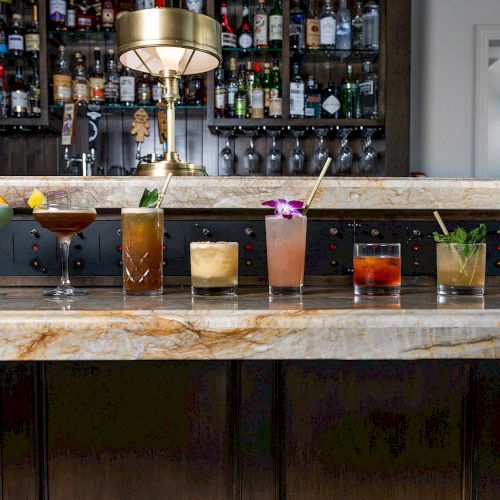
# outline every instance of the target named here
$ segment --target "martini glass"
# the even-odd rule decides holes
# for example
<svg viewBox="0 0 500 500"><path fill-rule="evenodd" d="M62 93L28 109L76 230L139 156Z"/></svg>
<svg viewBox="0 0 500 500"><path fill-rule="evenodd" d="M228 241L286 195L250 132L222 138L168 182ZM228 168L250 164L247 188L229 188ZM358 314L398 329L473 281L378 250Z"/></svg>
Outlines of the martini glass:
<svg viewBox="0 0 500 500"><path fill-rule="evenodd" d="M1 228L7 224L9 223L12 218L13 214L13 210L10 206L5 204L6 205L0 205L0 228ZM0 297L5 297L5 293L0 293Z"/></svg>
<svg viewBox="0 0 500 500"><path fill-rule="evenodd" d="M60 285L53 290L44 292L44 295L56 297L69 297L82 295L86 294L85 290L79 289L75 289L71 286L68 271L69 250L72 238L77 233L81 231L91 224L96 219L96 212L94 208L87 205L65 204L44 204L34 210L33 215L40 225L45 228L56 234L61 248L62 260L62 273Z"/></svg>

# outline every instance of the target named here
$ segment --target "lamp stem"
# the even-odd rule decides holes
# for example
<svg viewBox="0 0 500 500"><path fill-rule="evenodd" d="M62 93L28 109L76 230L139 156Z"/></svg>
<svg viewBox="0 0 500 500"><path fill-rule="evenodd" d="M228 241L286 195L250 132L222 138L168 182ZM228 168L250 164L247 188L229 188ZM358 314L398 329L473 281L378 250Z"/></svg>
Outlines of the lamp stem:
<svg viewBox="0 0 500 500"><path fill-rule="evenodd" d="M175 150L175 104L179 97L179 87L178 82L179 78L176 72L172 70L167 70L160 73L162 84L162 100L167 106L167 154L168 158L178 157Z"/></svg>

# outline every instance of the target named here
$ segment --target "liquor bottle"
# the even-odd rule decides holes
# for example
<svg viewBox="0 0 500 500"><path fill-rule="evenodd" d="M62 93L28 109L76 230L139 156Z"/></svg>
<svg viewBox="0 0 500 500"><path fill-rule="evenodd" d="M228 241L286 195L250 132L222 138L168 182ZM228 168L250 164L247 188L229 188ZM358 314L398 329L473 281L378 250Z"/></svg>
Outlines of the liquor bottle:
<svg viewBox="0 0 500 500"><path fill-rule="evenodd" d="M79 31L89 31L95 29L96 21L96 13L94 7L90 4L88 0L82 0L77 4L76 13L76 29Z"/></svg>
<svg viewBox="0 0 500 500"><path fill-rule="evenodd" d="M5 21L5 15L2 13L0 13L0 57L3 57L8 54L8 30L7 25Z"/></svg>
<svg viewBox="0 0 500 500"><path fill-rule="evenodd" d="M340 7L337 13L336 32L336 50L351 50L351 16L350 12L347 7L347 0L340 0Z"/></svg>
<svg viewBox="0 0 500 500"><path fill-rule="evenodd" d="M186 6L188 10L197 13L202 13L203 9L203 0L186 0Z"/></svg>
<svg viewBox="0 0 500 500"><path fill-rule="evenodd" d="M40 81L39 70L37 64L33 68L33 75L30 83L29 92L30 116L35 117L40 117L41 113L41 94Z"/></svg>
<svg viewBox="0 0 500 500"><path fill-rule="evenodd" d="M318 49L320 45L320 22L317 11L316 6L316 0L310 0L308 13L306 23L306 47L309 49Z"/></svg>
<svg viewBox="0 0 500 500"><path fill-rule="evenodd" d="M338 113L341 107L341 104L336 94L336 88L333 79L331 79L326 89L322 92L322 96L321 113L322 118L327 118L331 119L338 118Z"/></svg>
<svg viewBox="0 0 500 500"><path fill-rule="evenodd" d="M268 15L264 5L265 0L258 0L258 6L254 14L254 46L258 48L268 48Z"/></svg>
<svg viewBox="0 0 500 500"><path fill-rule="evenodd" d="M129 68L125 66L119 80L120 90L120 104L124 106L130 106L134 105L135 101L135 78L133 74Z"/></svg>
<svg viewBox="0 0 500 500"><path fill-rule="evenodd" d="M300 74L300 66L298 62L294 62L292 66L292 77L290 81L290 118L304 118L304 107L305 89L304 82Z"/></svg>
<svg viewBox="0 0 500 500"><path fill-rule="evenodd" d="M75 0L69 0L67 8L66 21L66 26L69 31L74 31L76 28L76 15Z"/></svg>
<svg viewBox="0 0 500 500"><path fill-rule="evenodd" d="M8 44L9 54L13 56L23 56L24 52L24 39L22 25L22 18L21 14L15 13L12 16L11 25L8 36Z"/></svg>
<svg viewBox="0 0 500 500"><path fill-rule="evenodd" d="M187 91L187 100L186 104L190 106L200 106L205 104L204 85L204 78L200 75L191 75L188 80L186 85Z"/></svg>
<svg viewBox="0 0 500 500"><path fill-rule="evenodd" d="M186 84L187 80L187 76L183 76L179 79L178 83L179 87L179 98L177 102L177 106L185 106L186 104L186 95L187 89L186 91L187 86Z"/></svg>
<svg viewBox="0 0 500 500"><path fill-rule="evenodd" d="M25 36L25 47L26 53L34 59L38 59L40 54L40 36L39 29L38 10L38 6L35 2L32 7L32 21L30 26L26 29Z"/></svg>
<svg viewBox="0 0 500 500"><path fill-rule="evenodd" d="M295 50L303 50L305 47L305 38L306 18L305 13L301 7L300 0L294 0L293 6L290 12L290 22L289 33L290 47Z"/></svg>
<svg viewBox="0 0 500 500"><path fill-rule="evenodd" d="M379 6L375 0L369 0L363 7L362 13L363 47L367 50L379 50Z"/></svg>
<svg viewBox="0 0 500 500"><path fill-rule="evenodd" d="M53 75L53 100L55 105L63 105L72 101L72 79L68 63L65 57L65 48L62 44L59 48L59 54L56 69Z"/></svg>
<svg viewBox="0 0 500 500"><path fill-rule="evenodd" d="M264 73L262 81L262 84L264 96L264 114L267 118L269 115L270 98L271 84L271 64L267 62L264 65Z"/></svg>
<svg viewBox="0 0 500 500"><path fill-rule="evenodd" d="M358 0L356 2L356 11L351 23L352 39L352 49L357 51L363 49L363 33L362 10L362 1Z"/></svg>
<svg viewBox="0 0 500 500"><path fill-rule="evenodd" d="M73 102L80 104L87 104L89 101L89 82L87 78L87 74L85 66L85 60L81 52L76 51L74 55L75 62L73 76L72 88L73 98Z"/></svg>
<svg viewBox="0 0 500 500"><path fill-rule="evenodd" d="M370 61L365 61L363 64L363 72L360 79L359 86L361 116L364 118L369 118L374 119L378 118L378 78L372 69L372 65Z"/></svg>
<svg viewBox="0 0 500 500"><path fill-rule="evenodd" d="M246 79L247 101L247 117L250 118L252 111L252 96L254 81L255 77L253 69L253 65L251 61L247 61L246 66L246 73L245 71Z"/></svg>
<svg viewBox="0 0 500 500"><path fill-rule="evenodd" d="M335 14L332 7L331 0L325 0L320 16L320 44L322 48L329 50L335 49L336 23L336 19Z"/></svg>
<svg viewBox="0 0 500 500"><path fill-rule="evenodd" d="M90 94L90 102L97 103L103 103L105 100L105 79L101 64L100 50L99 47L94 47L94 65L91 73L89 78Z"/></svg>
<svg viewBox="0 0 500 500"><path fill-rule="evenodd" d="M247 1L243 1L242 16L242 21L237 33L238 47L245 49L251 48L253 44L253 31L249 19L249 10Z"/></svg>
<svg viewBox="0 0 500 500"><path fill-rule="evenodd" d="M115 27L115 23L116 9L113 0L102 0L101 21L101 26L104 31L114 31Z"/></svg>
<svg viewBox="0 0 500 500"><path fill-rule="evenodd" d="M236 35L233 28L231 27L228 16L228 11L227 2L221 2L220 13L221 37L221 46L223 47L236 48L237 44Z"/></svg>
<svg viewBox="0 0 500 500"><path fill-rule="evenodd" d="M120 98L120 76L117 70L117 66L114 49L110 48L107 52L107 56L106 75L104 89L105 100L107 104L115 105L119 104Z"/></svg>
<svg viewBox="0 0 500 500"><path fill-rule="evenodd" d="M152 87L152 96L153 104L155 105L159 102L161 101L163 92L159 79L154 79ZM179 105L178 102L177 105Z"/></svg>
<svg viewBox="0 0 500 500"><path fill-rule="evenodd" d="M147 73L143 73L137 82L136 99L136 104L140 106L147 106L151 105L151 84L149 76Z"/></svg>
<svg viewBox="0 0 500 500"><path fill-rule="evenodd" d="M264 92L261 80L261 66L259 62L256 62L254 66L254 80L252 88L252 99L251 118L259 119L260 118L264 118Z"/></svg>
<svg viewBox="0 0 500 500"><path fill-rule="evenodd" d="M226 105L225 116L231 118L235 118L235 100L236 94L238 90L238 79L236 69L236 58L229 58L229 75L228 79L226 83Z"/></svg>
<svg viewBox="0 0 500 500"><path fill-rule="evenodd" d="M238 79L238 89L235 98L235 117L241 119L246 118L247 114L247 93L245 81L245 73L241 67Z"/></svg>
<svg viewBox="0 0 500 500"><path fill-rule="evenodd" d="M270 92L269 113L270 118L280 118L282 115L282 84L280 72L279 67L279 61L275 60L273 63L273 67L271 75L271 88Z"/></svg>
<svg viewBox="0 0 500 500"><path fill-rule="evenodd" d="M304 116L307 118L321 118L321 95L319 90L318 85L313 75L309 75L306 84L305 91L305 95Z"/></svg>
<svg viewBox="0 0 500 500"><path fill-rule="evenodd" d="M357 93L357 84L355 79L353 75L353 70L352 65L348 64L346 70L346 74L343 79L341 85L340 91L341 101L341 109L342 117L350 119L355 117L355 113Z"/></svg>
<svg viewBox="0 0 500 500"><path fill-rule="evenodd" d="M49 5L49 29L51 30L66 31L66 25L67 5L66 0L50 0Z"/></svg>
<svg viewBox="0 0 500 500"><path fill-rule="evenodd" d="M28 95L28 88L24 81L23 70L22 66L18 64L16 67L16 73L10 85L11 116L17 118L27 117L29 106Z"/></svg>
<svg viewBox="0 0 500 500"><path fill-rule="evenodd" d="M0 64L0 118L7 118L10 113L10 97L8 85L3 64Z"/></svg>
<svg viewBox="0 0 500 500"><path fill-rule="evenodd" d="M222 66L221 66L216 69L215 74L215 98L214 113L216 118L223 118L225 114L226 108L226 88L224 70Z"/></svg>
<svg viewBox="0 0 500 500"><path fill-rule="evenodd" d="M277 49L282 48L283 40L283 15L279 0L275 0L269 14L269 44L270 48Z"/></svg>

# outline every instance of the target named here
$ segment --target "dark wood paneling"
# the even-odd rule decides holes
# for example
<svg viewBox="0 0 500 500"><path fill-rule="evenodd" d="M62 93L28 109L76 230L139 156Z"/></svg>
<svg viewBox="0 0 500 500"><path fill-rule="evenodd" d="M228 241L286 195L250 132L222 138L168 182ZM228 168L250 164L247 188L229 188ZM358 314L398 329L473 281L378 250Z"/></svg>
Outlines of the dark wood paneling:
<svg viewBox="0 0 500 500"><path fill-rule="evenodd" d="M125 499L156 500L162 498L194 500L221 499L226 497L226 364L222 362L207 363L187 362L153 362L111 363L48 363L47 368L47 420L49 500Z"/></svg>
<svg viewBox="0 0 500 500"><path fill-rule="evenodd" d="M0 386L1 390L0 411L0 486L1 500L34 500L38 498L39 486L37 470L38 464L36 434L37 429L34 363L0 363Z"/></svg>
<svg viewBox="0 0 500 500"><path fill-rule="evenodd" d="M461 498L461 482L462 362L397 362L393 363L357 362L286 362L284 381L286 449L286 500L382 499L453 500Z"/></svg>

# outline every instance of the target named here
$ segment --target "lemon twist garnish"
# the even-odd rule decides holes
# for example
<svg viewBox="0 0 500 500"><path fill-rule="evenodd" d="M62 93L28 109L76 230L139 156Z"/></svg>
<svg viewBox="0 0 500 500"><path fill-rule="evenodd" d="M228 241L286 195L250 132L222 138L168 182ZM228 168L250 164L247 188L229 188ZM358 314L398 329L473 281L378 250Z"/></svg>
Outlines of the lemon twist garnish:
<svg viewBox="0 0 500 500"><path fill-rule="evenodd" d="M44 194L39 190L35 188L32 192L28 200L28 205L33 209L37 209L42 205L47 203L47 200Z"/></svg>
<svg viewBox="0 0 500 500"><path fill-rule="evenodd" d="M8 205L8 203L0 194L0 205Z"/></svg>

